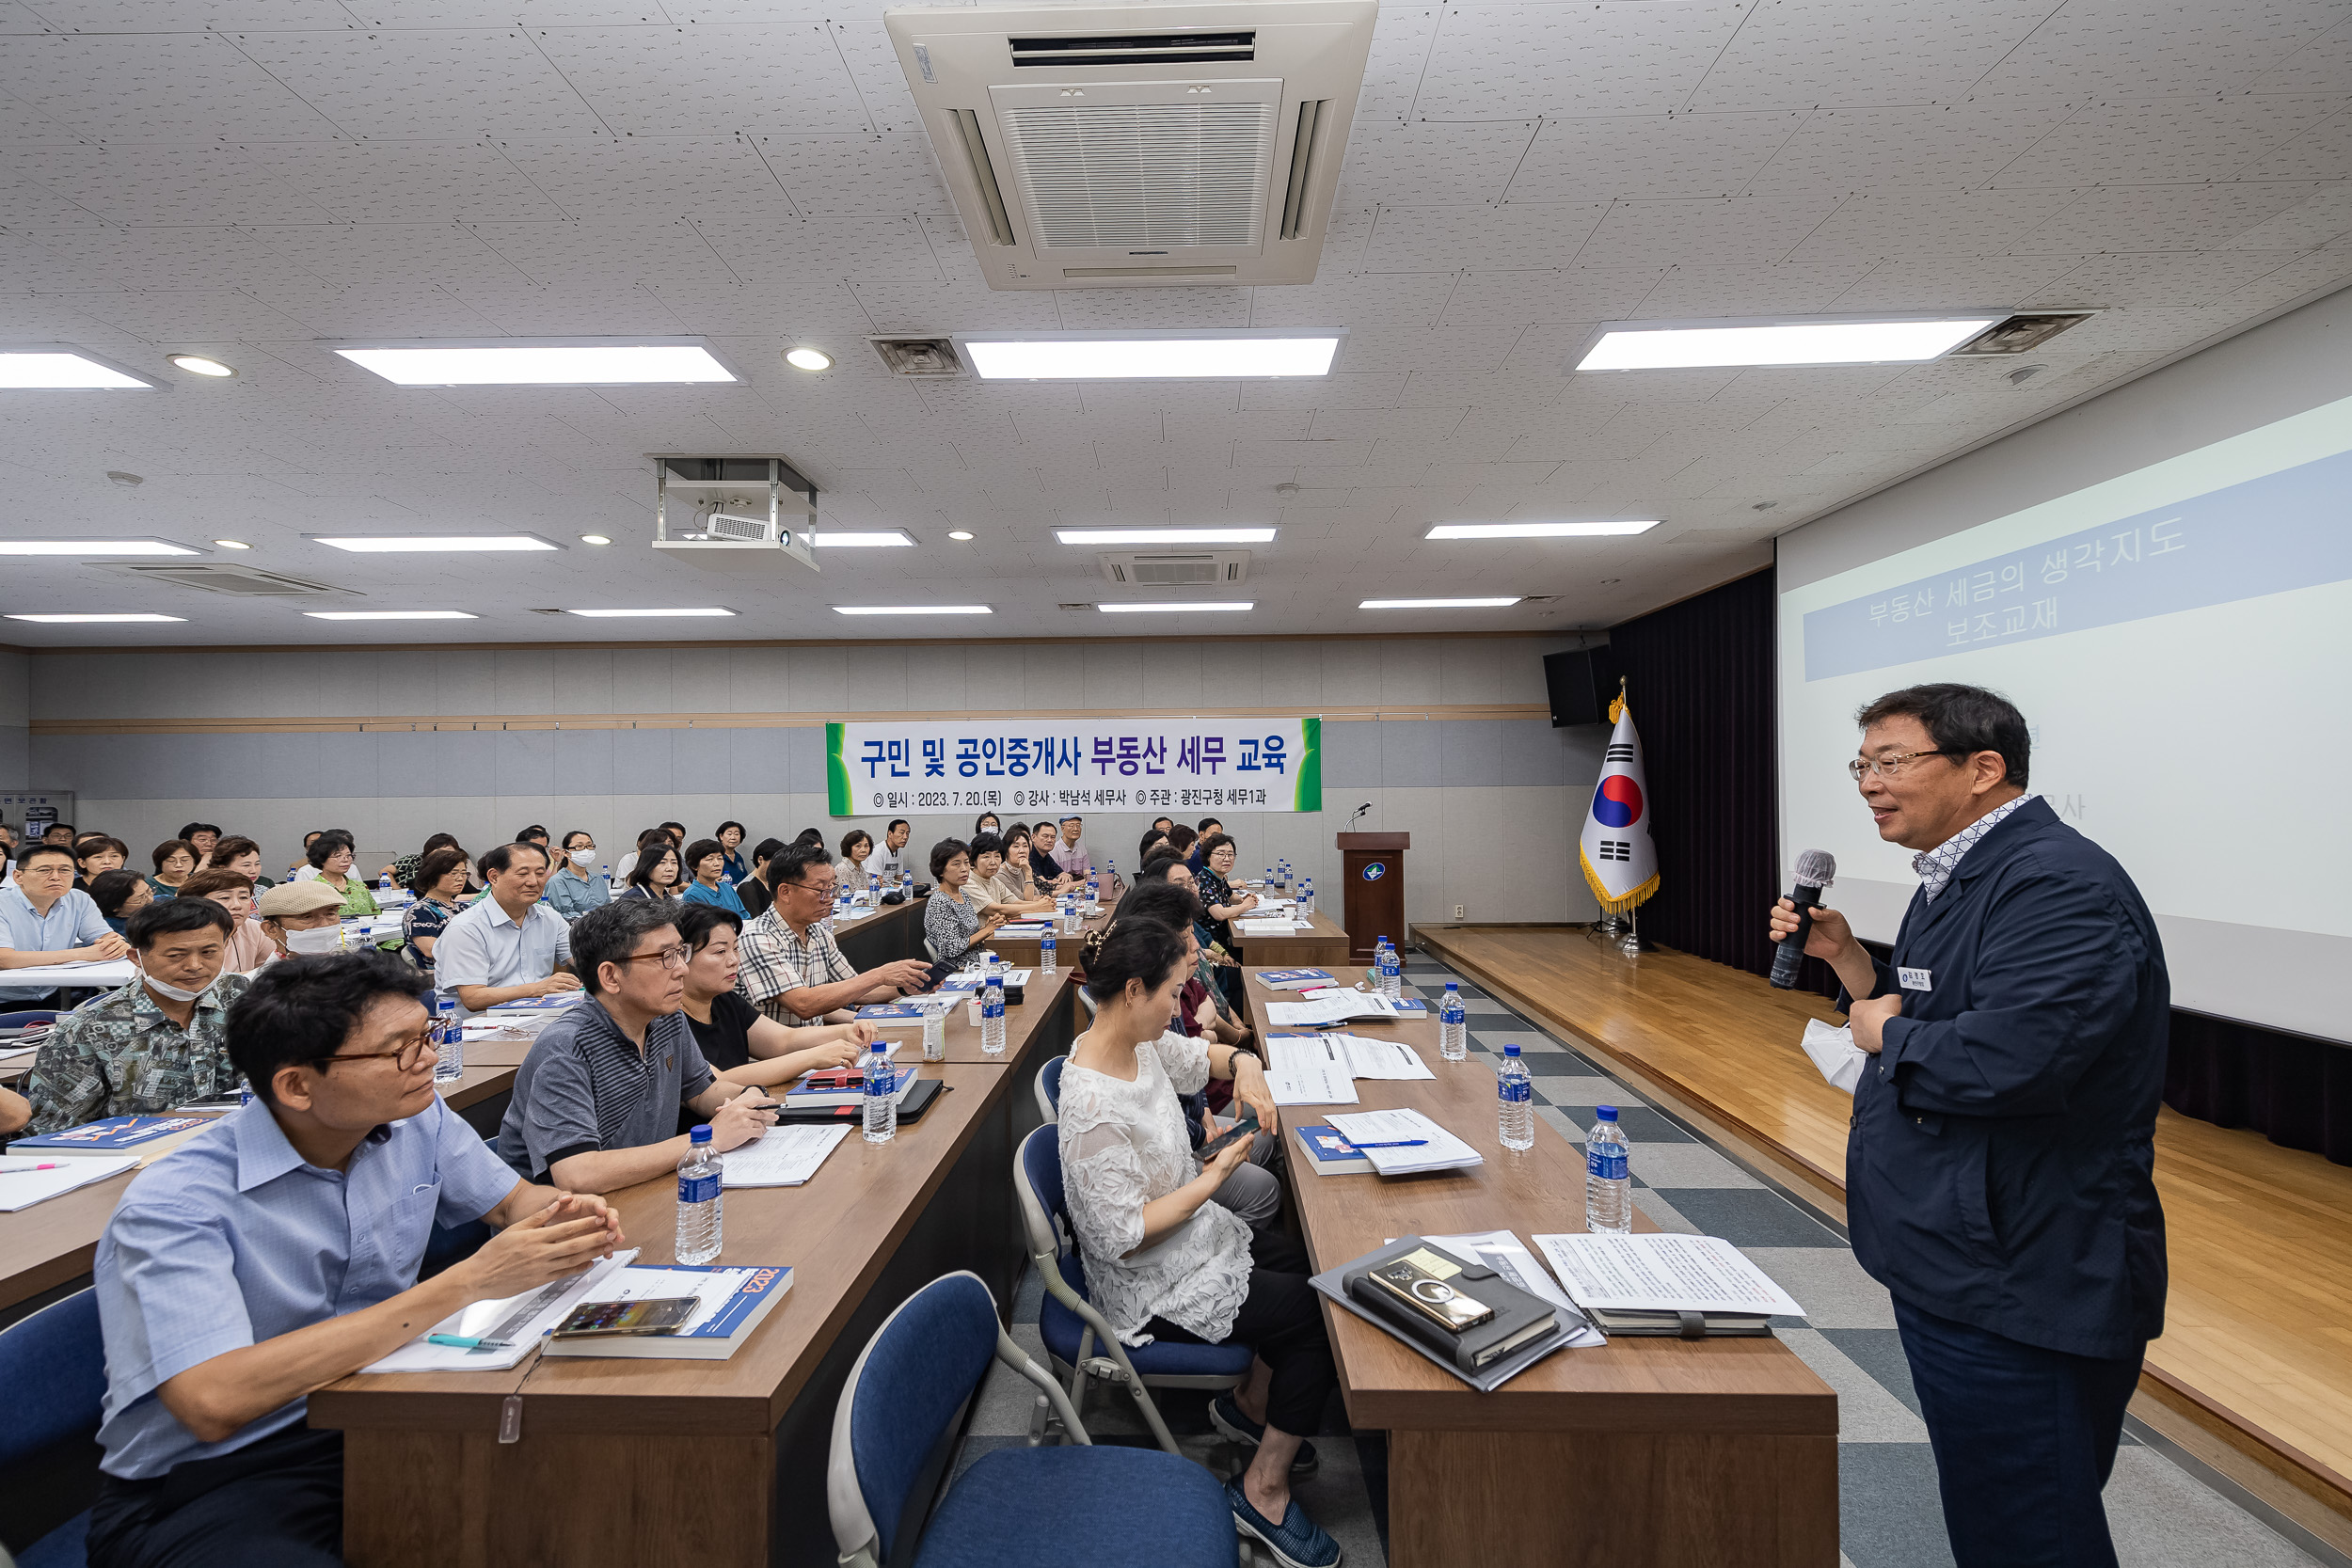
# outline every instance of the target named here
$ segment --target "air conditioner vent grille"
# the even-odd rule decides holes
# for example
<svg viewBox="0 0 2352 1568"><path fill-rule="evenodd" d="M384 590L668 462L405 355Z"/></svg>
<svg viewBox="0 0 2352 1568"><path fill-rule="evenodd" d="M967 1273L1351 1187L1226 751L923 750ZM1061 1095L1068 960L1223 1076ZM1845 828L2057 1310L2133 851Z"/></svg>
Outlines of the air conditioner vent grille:
<svg viewBox="0 0 2352 1568"><path fill-rule="evenodd" d="M1199 246L1257 246L1262 241L1278 107L1263 103L1110 104L1005 108L999 114L1039 250L1117 248L1132 252Z"/></svg>
<svg viewBox="0 0 2352 1568"><path fill-rule="evenodd" d="M1247 579L1251 556L1248 550L1203 552L1142 552L1103 553L1098 557L1104 577L1117 585L1145 587L1186 587L1236 584Z"/></svg>
<svg viewBox="0 0 2352 1568"><path fill-rule="evenodd" d="M1191 34L1145 34L1121 36L1011 38L1008 40L1014 67L1120 65L1133 63L1247 62L1255 59L1255 32L1242 31Z"/></svg>
<svg viewBox="0 0 2352 1568"><path fill-rule="evenodd" d="M351 591L252 567L201 562L125 565L119 568L146 580L236 596L306 596L342 594Z"/></svg>

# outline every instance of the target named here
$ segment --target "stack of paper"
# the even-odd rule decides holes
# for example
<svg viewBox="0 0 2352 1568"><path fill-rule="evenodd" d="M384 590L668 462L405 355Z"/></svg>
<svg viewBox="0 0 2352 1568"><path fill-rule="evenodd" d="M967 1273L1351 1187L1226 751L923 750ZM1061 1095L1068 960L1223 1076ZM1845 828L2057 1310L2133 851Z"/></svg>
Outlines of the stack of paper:
<svg viewBox="0 0 2352 1568"><path fill-rule="evenodd" d="M1347 1062L1319 1036L1271 1037L1266 1043L1272 1058L1264 1070L1268 1087L1278 1106L1353 1105L1359 1102Z"/></svg>
<svg viewBox="0 0 2352 1568"><path fill-rule="evenodd" d="M1720 1238L1664 1233L1610 1234L1539 1234L1533 1238L1579 1306L1593 1309L1801 1316L1804 1308L1732 1244Z"/></svg>
<svg viewBox="0 0 2352 1568"><path fill-rule="evenodd" d="M1426 1116L1410 1108L1334 1115L1327 1119L1371 1162L1376 1174L1389 1176L1469 1167L1483 1164L1483 1155Z"/></svg>
<svg viewBox="0 0 2352 1568"><path fill-rule="evenodd" d="M1309 992L1296 1002L1267 1004L1268 1022L1276 1025L1317 1027L1353 1020L1379 1022L1420 1021L1429 1016L1427 1006L1420 1001L1393 1001L1376 992L1348 990L1331 990Z"/></svg>
<svg viewBox="0 0 2352 1568"><path fill-rule="evenodd" d="M1233 922L1237 933L1244 936L1264 936L1286 935L1299 929L1311 928L1311 922L1295 920L1286 915L1270 918L1241 917Z"/></svg>
<svg viewBox="0 0 2352 1568"><path fill-rule="evenodd" d="M141 1156L87 1156L66 1160L0 1159L0 1212L14 1212L90 1183L109 1179L142 1164Z"/></svg>
<svg viewBox="0 0 2352 1568"><path fill-rule="evenodd" d="M848 1124L814 1125L805 1124L771 1127L761 1138L728 1151L722 1157L724 1187L792 1187L803 1184L814 1176L824 1161L849 1133Z"/></svg>
<svg viewBox="0 0 2352 1568"><path fill-rule="evenodd" d="M1327 1061L1353 1079L1401 1080L1432 1079L1435 1075L1411 1047L1401 1042L1343 1034L1269 1035L1266 1044L1276 1065L1286 1065L1295 1060Z"/></svg>

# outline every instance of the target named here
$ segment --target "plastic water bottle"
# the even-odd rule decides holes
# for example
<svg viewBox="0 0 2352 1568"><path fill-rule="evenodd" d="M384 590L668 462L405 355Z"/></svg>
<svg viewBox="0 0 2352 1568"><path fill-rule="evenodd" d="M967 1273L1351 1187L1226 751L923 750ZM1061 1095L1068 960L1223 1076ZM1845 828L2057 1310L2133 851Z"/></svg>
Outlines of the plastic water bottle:
<svg viewBox="0 0 2352 1568"><path fill-rule="evenodd" d="M393 891L395 886L393 878L389 871L386 871L379 876L378 891L389 896Z"/></svg>
<svg viewBox="0 0 2352 1568"><path fill-rule="evenodd" d="M1089 875L1086 884L1086 902L1089 911L1100 907L1100 878L1094 875Z"/></svg>
<svg viewBox="0 0 2352 1568"><path fill-rule="evenodd" d="M1057 941L1054 929L1049 926L1041 938L1040 971L1046 975L1054 975L1057 971Z"/></svg>
<svg viewBox="0 0 2352 1568"><path fill-rule="evenodd" d="M1467 1055L1467 1032L1466 1010L1459 993L1458 982L1448 980L1439 1009L1439 1043L1441 1058L1448 1061L1464 1061Z"/></svg>
<svg viewBox="0 0 2352 1568"><path fill-rule="evenodd" d="M1007 1051L1006 1006L1003 987L999 978L992 974L985 987L982 997L981 1049L985 1056L1000 1056Z"/></svg>
<svg viewBox="0 0 2352 1568"><path fill-rule="evenodd" d="M927 1007L924 1017L922 1041L923 1058L928 1062L944 1062L946 1058L946 1026L948 1008L945 1006Z"/></svg>
<svg viewBox="0 0 2352 1568"><path fill-rule="evenodd" d="M878 1036L874 1048L866 1055L862 1066L864 1096L864 1140L870 1144L887 1143L895 1137L897 1122L897 1071L882 1049L882 1042Z"/></svg>
<svg viewBox="0 0 2352 1568"><path fill-rule="evenodd" d="M1076 895L1064 895L1061 899L1063 928L1066 933L1076 934L1082 927L1082 918Z"/></svg>
<svg viewBox="0 0 2352 1568"><path fill-rule="evenodd" d="M1402 963L1400 951L1384 937L1378 961L1379 993L1392 1001L1401 999L1402 984L1401 978Z"/></svg>
<svg viewBox="0 0 2352 1568"><path fill-rule="evenodd" d="M1533 1084L1517 1044L1505 1045L1505 1059L1499 1076L1499 1136L1503 1148L1518 1150L1531 1148L1534 1141Z"/></svg>
<svg viewBox="0 0 2352 1568"><path fill-rule="evenodd" d="M1314 897L1311 878L1304 879L1298 903L1299 913L1303 916L1312 916Z"/></svg>
<svg viewBox="0 0 2352 1568"><path fill-rule="evenodd" d="M454 995L436 992L433 1040L437 1053L435 1079L437 1086L446 1087L462 1079L464 1072L463 1026Z"/></svg>
<svg viewBox="0 0 2352 1568"><path fill-rule="evenodd" d="M1107 884L1115 890L1119 884L1119 879L1114 859L1106 859L1104 878Z"/></svg>
<svg viewBox="0 0 2352 1568"><path fill-rule="evenodd" d="M707 1123L695 1126L690 1133L690 1149L678 1165L678 1203L674 1261L690 1266L709 1262L720 1255L723 1243L723 1158L711 1146L711 1128Z"/></svg>
<svg viewBox="0 0 2352 1568"><path fill-rule="evenodd" d="M1586 1144L1586 1228L1593 1233L1628 1234L1630 1229L1631 1204L1628 1141L1619 1126L1616 1107L1599 1106Z"/></svg>

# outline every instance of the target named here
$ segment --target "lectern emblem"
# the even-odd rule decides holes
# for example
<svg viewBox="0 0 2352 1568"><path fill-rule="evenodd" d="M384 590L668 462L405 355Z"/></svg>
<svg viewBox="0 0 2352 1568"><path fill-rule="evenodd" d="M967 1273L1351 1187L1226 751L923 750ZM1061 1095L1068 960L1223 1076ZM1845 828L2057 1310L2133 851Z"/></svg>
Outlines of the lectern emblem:
<svg viewBox="0 0 2352 1568"><path fill-rule="evenodd" d="M1385 875L1385 863L1375 862L1367 864L1362 871L1362 879L1368 881L1377 880Z"/></svg>

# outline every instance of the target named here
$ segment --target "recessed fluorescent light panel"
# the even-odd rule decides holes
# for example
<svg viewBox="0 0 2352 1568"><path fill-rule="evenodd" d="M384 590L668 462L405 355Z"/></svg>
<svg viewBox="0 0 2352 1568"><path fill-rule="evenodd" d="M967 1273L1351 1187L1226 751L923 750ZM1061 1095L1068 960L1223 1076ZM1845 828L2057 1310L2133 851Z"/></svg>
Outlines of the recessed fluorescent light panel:
<svg viewBox="0 0 2352 1568"><path fill-rule="evenodd" d="M1430 610L1492 608L1507 607L1520 602L1519 596L1499 597L1370 599L1359 602L1359 610Z"/></svg>
<svg viewBox="0 0 2352 1568"><path fill-rule="evenodd" d="M160 383L130 372L73 347L59 344L0 351L0 389L156 389Z"/></svg>
<svg viewBox="0 0 2352 1568"><path fill-rule="evenodd" d="M1584 372L1689 368L1779 367L1917 362L1937 358L2003 319L2006 313L1986 312L1961 316L1692 323L1608 324L1576 369Z"/></svg>
<svg viewBox="0 0 2352 1568"><path fill-rule="evenodd" d="M1194 528L1056 529L1056 539L1066 546L1145 546L1159 545L1267 544L1274 541L1278 531L1272 527Z"/></svg>
<svg viewBox="0 0 2352 1568"><path fill-rule="evenodd" d="M58 557L193 556L202 553L195 548L153 538L75 540L0 539L0 556L55 556Z"/></svg>
<svg viewBox="0 0 2352 1568"><path fill-rule="evenodd" d="M454 553L547 551L561 548L556 544L532 534L420 535L350 536L308 535L314 543L354 553Z"/></svg>
<svg viewBox="0 0 2352 1568"><path fill-rule="evenodd" d="M186 618L154 613L11 613L7 619L34 623L72 625L83 624L133 624L183 623Z"/></svg>
<svg viewBox="0 0 2352 1568"><path fill-rule="evenodd" d="M362 611L318 611L303 612L307 617L338 622L389 621L420 621L474 619L479 618L469 612L451 610L366 610Z"/></svg>
<svg viewBox="0 0 2352 1568"><path fill-rule="evenodd" d="M1432 527L1424 536L1433 540L1455 540L1614 536L1641 534L1660 525L1654 520L1574 521L1543 521L1441 524Z"/></svg>
<svg viewBox="0 0 2352 1568"><path fill-rule="evenodd" d="M1228 612L1248 611L1254 608L1254 601L1222 601L1218 602L1103 602L1096 605L1099 611L1109 613L1148 612Z"/></svg>
<svg viewBox="0 0 2352 1568"><path fill-rule="evenodd" d="M977 334L954 339L982 379L1081 380L1263 378L1327 375L1344 332L1264 329L1223 332L1082 332L1049 334Z"/></svg>
<svg viewBox="0 0 2352 1568"><path fill-rule="evenodd" d="M956 615L982 615L993 613L990 605L961 605L868 606L831 606L836 613L853 616L905 616L947 614Z"/></svg>
<svg viewBox="0 0 2352 1568"><path fill-rule="evenodd" d="M656 339L652 340L481 340L442 343L355 344L333 347L333 353L401 387L573 386L734 384L739 379L700 339Z"/></svg>
<svg viewBox="0 0 2352 1568"><path fill-rule="evenodd" d="M570 614L593 618L716 618L732 617L736 612L721 607L691 608L577 609L568 610Z"/></svg>
<svg viewBox="0 0 2352 1568"><path fill-rule="evenodd" d="M916 542L902 531L834 531L818 530L813 532L813 544L819 547L913 547Z"/></svg>

